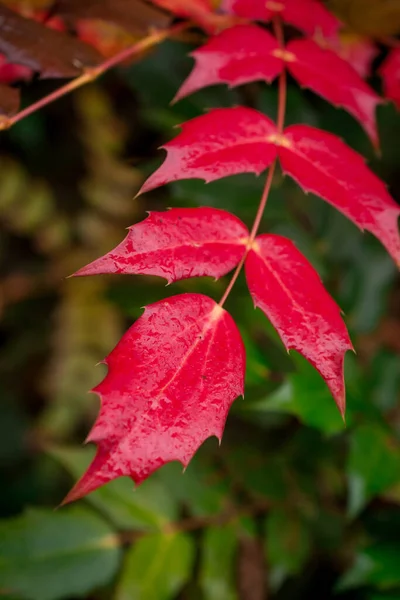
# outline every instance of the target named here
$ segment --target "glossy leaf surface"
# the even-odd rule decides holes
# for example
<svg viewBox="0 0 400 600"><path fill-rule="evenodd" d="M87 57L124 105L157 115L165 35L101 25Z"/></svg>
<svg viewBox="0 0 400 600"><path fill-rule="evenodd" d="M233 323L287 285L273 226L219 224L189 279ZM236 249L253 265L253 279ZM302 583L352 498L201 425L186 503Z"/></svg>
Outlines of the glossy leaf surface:
<svg viewBox="0 0 400 600"><path fill-rule="evenodd" d="M233 401L243 392L245 363L244 347L238 330L231 317L211 299L199 294L184 294L170 298L147 307L144 313L128 331L105 361L108 368L108 375L94 390L102 400L100 413L87 441L97 443L97 454L89 469L68 495L65 502L78 499L118 476L128 475L138 484L166 462L179 461L186 466L195 452L205 439L211 436L221 439L228 411Z"/></svg>
<svg viewBox="0 0 400 600"><path fill-rule="evenodd" d="M340 23L336 17L326 9L322 3L318 0L225 0L223 5L226 10L235 14L241 17L263 21L270 21L275 15L279 15L285 22L295 27L309 35L318 34L328 38L336 36Z"/></svg>
<svg viewBox="0 0 400 600"><path fill-rule="evenodd" d="M400 241L398 227L399 207L391 197L384 184L365 164L363 158L335 136L318 129L303 125L289 126L280 137L274 123L267 117L252 109L239 107L228 109L217 109L184 124L182 133L164 146L168 154L163 164L145 183L141 191L145 192L159 186L179 179L200 178L207 182L238 173L252 172L258 174L273 162L278 154L284 172L294 178L304 190L318 195L333 205L363 230L370 231L381 241L396 262L400 265Z"/></svg>
<svg viewBox="0 0 400 600"><path fill-rule="evenodd" d="M254 25L242 25L228 29L210 40L206 45L192 53L196 61L195 68L178 92L176 100L202 88L213 84L224 83L234 86L253 81L262 80L270 83L282 70L286 66L294 78L304 87L311 89L335 105L344 108L359 120L374 144L378 146L378 137L376 121L376 107L382 100L361 78L355 70L343 59L331 50L322 48L311 40L295 40L289 43L285 50L280 50L277 40L266 31Z"/></svg>
<svg viewBox="0 0 400 600"><path fill-rule="evenodd" d="M343 107L355 117L362 125L371 139L374 145L378 145L378 136L376 120L376 107L382 101L379 97L361 78L358 74L346 61L330 50L321 48L318 44L311 40L296 40L289 43L287 47L287 53L293 54L294 60L288 60L288 70L300 84L314 91L336 106Z"/></svg>
<svg viewBox="0 0 400 600"><path fill-rule="evenodd" d="M251 81L262 80L270 82L280 73L283 67L283 60L274 54L279 53L279 45L275 38L267 31L255 25L238 25L224 31L218 35L210 39L207 44L194 51L191 55L196 61L195 67L176 95L175 100L182 98L200 89L214 84L225 83L231 86L237 86Z"/></svg>
<svg viewBox="0 0 400 600"><path fill-rule="evenodd" d="M240 261L244 253L248 235L247 228L238 218L225 211L211 208L184 208L161 212L152 212L146 220L131 227L125 240L109 253L78 271L75 275L81 276L107 273L156 275L165 278L169 283L186 278L206 275L218 278L232 270Z"/></svg>
<svg viewBox="0 0 400 600"><path fill-rule="evenodd" d="M317 273L289 239L274 235L262 235L257 237L254 246L250 251L245 263L246 277L250 292L256 306L263 310L279 334L287 350L294 349L301 353L321 374L327 383L342 415L345 410L345 395L343 366L345 352L353 348L340 313L340 309L325 290Z"/></svg>
<svg viewBox="0 0 400 600"><path fill-rule="evenodd" d="M207 182L238 173L249 172L260 174L276 158L276 148L273 142L276 131L276 127L272 120L255 110L242 107L227 109L215 109L182 125L182 132L173 140L162 146L167 152L166 160L158 170L146 181L141 190L142 193L175 180L195 178L203 179Z"/></svg>
<svg viewBox="0 0 400 600"><path fill-rule="evenodd" d="M390 53L384 62L380 70L383 81L384 91L385 96L394 102L400 110L400 48L395 48Z"/></svg>
<svg viewBox="0 0 400 600"><path fill-rule="evenodd" d="M373 233L382 243L398 264L400 264L400 240L398 226L398 218L400 214L400 208L391 197L382 181L366 166L363 158L335 136L317 129L304 125L296 125L287 128L284 133L286 143L279 147L279 157L283 171L293 177L304 190L318 195L333 205L362 229Z"/></svg>

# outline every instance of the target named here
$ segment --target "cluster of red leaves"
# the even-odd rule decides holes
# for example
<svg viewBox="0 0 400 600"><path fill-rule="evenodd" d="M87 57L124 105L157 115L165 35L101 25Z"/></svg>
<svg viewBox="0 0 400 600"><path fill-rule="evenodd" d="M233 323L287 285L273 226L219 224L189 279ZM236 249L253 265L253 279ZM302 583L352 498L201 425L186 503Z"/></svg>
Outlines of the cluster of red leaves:
<svg viewBox="0 0 400 600"><path fill-rule="evenodd" d="M127 475L139 483L167 461L177 460L186 466L199 446L210 435L221 439L229 407L244 390L245 353L238 329L223 305L230 287L219 304L200 294L182 294L149 306L106 359L108 375L94 390L102 399L101 411L88 440L97 444L97 455L88 470L64 501L76 500L118 476ZM259 218L250 232L236 216L210 207L152 212L146 220L131 227L125 239L114 250L75 273L80 276L108 273L157 275L171 283L189 277L210 276L217 279L236 267L235 276L243 265L252 301L267 315L288 350L293 349L305 356L324 378L342 415L345 411L344 355L352 346L338 307L325 290L317 273L289 239L275 235L257 233ZM177 93L175 101L208 85L224 83L233 86L258 80L269 83L286 69L299 83L348 111L360 122L376 146L378 142L375 109L381 100L359 75L367 72L375 49L362 43L358 46L356 71L349 63L352 53L342 56L344 47L338 43L339 21L317 0L225 0L221 12L215 12L209 0L153 0L154 4L166 8L178 16L191 19L212 35L208 42L193 53L194 69ZM306 191L311 191L334 206L360 227L373 233L400 265L399 208L383 184L365 164L363 158L332 134L302 124L285 128L252 108L238 107L213 110L182 125L181 133L163 147L168 152L163 165L143 184L142 193L178 179L199 178L207 182L246 171L257 174L271 166L269 181L278 160L284 173L289 175ZM248 21L270 22L287 23L307 36L290 41L285 48L266 28ZM388 95L398 100L399 88L393 85L400 56L395 54L388 59L382 70ZM268 194L267 183L260 209Z"/></svg>
<svg viewBox="0 0 400 600"><path fill-rule="evenodd" d="M22 3L23 15L18 15L0 4L0 17L6 26L0 34L0 113L11 116L19 109L19 94L17 89L8 86L13 83L30 80L36 72L42 77L70 77L80 74L77 68L72 68L78 57L83 70L101 62L101 57L110 57L132 44L140 36L155 27L165 27L168 23L167 15L157 8L164 9L181 18L190 19L210 34L214 34L241 22L256 20L267 22L277 16L337 54L352 65L363 78L369 75L372 61L377 53L377 48L370 40L341 34L339 21L317 0L273 0L263 3L258 0L224 0L219 11L215 11L212 0L151 0L154 8L144 0L89 0L83 3L79 0L61 0L51 5L48 11L27 10L28 3ZM400 106L400 66L399 49L394 49L381 69L385 96ZM294 64L290 69L290 51L280 59L290 71L300 72L297 77L301 85L308 85L310 77L316 83L322 72L305 73L301 66L310 68L309 53L316 47L301 43ZM351 88L347 94L344 89L347 85L344 80L341 85L342 93L330 97L323 84L316 91L335 104L346 107L356 116L363 118L363 112L371 113L375 109L370 97L366 98L362 106L352 106ZM64 54L64 60L58 62L51 75L46 67L49 56ZM317 62L323 71L329 58L320 49L321 55ZM376 131L372 131L370 119L365 119L365 126L370 136L376 141ZM29 54L36 53L39 45L43 50L32 67ZM330 76L336 72L337 62L332 57ZM83 49L82 42L94 48L99 54ZM46 35L46 29L55 30L63 36ZM78 38L71 38L69 31L72 27ZM350 76L349 87L354 83ZM29 52L20 52L24 47ZM332 82L331 91L336 86Z"/></svg>

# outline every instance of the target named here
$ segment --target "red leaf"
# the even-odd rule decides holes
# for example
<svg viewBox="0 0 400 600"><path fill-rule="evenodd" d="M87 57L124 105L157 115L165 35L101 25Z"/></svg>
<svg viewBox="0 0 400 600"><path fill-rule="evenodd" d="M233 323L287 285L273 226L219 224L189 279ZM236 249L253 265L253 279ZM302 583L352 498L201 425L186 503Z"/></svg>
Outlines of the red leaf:
<svg viewBox="0 0 400 600"><path fill-rule="evenodd" d="M284 21L311 36L317 34L321 34L327 38L332 38L336 36L340 25L340 23L336 17L326 9L320 1L314 0L224 0L223 5L224 9L229 12L241 17L263 21L270 21L275 15L279 15Z"/></svg>
<svg viewBox="0 0 400 600"><path fill-rule="evenodd" d="M228 29L213 38L206 44L191 54L196 62L195 67L176 95L175 101L205 87L216 84L225 83L234 86L240 85L251 81L262 80L270 82L281 72L284 65L282 58L278 58L274 53L279 53L279 45L275 38L265 30L255 25L239 25Z"/></svg>
<svg viewBox="0 0 400 600"><path fill-rule="evenodd" d="M368 230L379 239L396 261L400 265L400 244L397 221L400 212L400 208L390 196L384 184L366 166L363 159L336 136L308 126L297 125L287 128L282 135L278 134L275 124L267 117L252 109L239 107L231 109L218 109L184 124L182 133L164 147L169 152L164 163L145 183L141 191L147 191L163 184L180 179L199 178L210 181L234 174L247 172L260 173L271 164L278 153L284 171L293 177L305 191L310 191L326 200L347 216L362 229Z"/></svg>
<svg viewBox="0 0 400 600"><path fill-rule="evenodd" d="M168 153L163 165L145 182L139 194L176 180L195 178L203 179L208 182L224 177L245 172L261 173L266 167L272 163L277 153L273 140L277 132L276 127L272 120L255 110L242 107L215 110L182 124L182 132L173 140L162 146Z"/></svg>
<svg viewBox="0 0 400 600"><path fill-rule="evenodd" d="M238 330L231 316L208 297L198 294L184 294L161 301L146 308L145 312L123 337L105 361L108 367L108 376L93 390L101 397L101 410L87 441L98 444L97 454L88 470L67 496L64 503L81 498L116 477L129 476L138 484L158 468L170 461L180 461L185 467L204 440L211 436L221 439L229 409L233 401L243 393L245 362L244 347Z"/></svg>
<svg viewBox="0 0 400 600"><path fill-rule="evenodd" d="M186 208L184 209L172 209L166 212L152 212L147 219L129 228L129 232L125 240L109 253L81 269L75 275L79 276L109 273L154 275L166 278L169 283L190 277L211 276L217 279L231 270L239 263L244 253L248 239L247 227L235 216L225 211L212 208Z"/></svg>
<svg viewBox="0 0 400 600"><path fill-rule="evenodd" d="M212 33L230 24L231 20L223 15L219 15L214 12L213 6L211 0L150 0L156 5L167 10L180 17L191 19L210 33Z"/></svg>
<svg viewBox="0 0 400 600"><path fill-rule="evenodd" d="M290 72L301 85L311 89L335 105L345 108L361 123L375 145L378 145L378 137L376 121L376 107L382 100L361 78L357 73L346 61L330 50L321 48L318 44L310 40L296 40L289 43L287 47L287 52L293 55L293 59L288 61L288 68Z"/></svg>
<svg viewBox="0 0 400 600"><path fill-rule="evenodd" d="M260 235L256 240L246 259L245 267L248 286L256 307L260 307L270 320L280 336L287 350L294 349L301 353L320 373L329 387L342 416L345 412L345 392L343 368L344 356L347 350L351 350L352 346L344 323L340 315L340 309L325 290L317 273L289 239L276 235Z"/></svg>
<svg viewBox="0 0 400 600"><path fill-rule="evenodd" d="M376 146L378 138L375 113L376 106L381 100L348 63L331 50L325 50L311 40L297 40L289 43L286 50L281 51L275 38L266 31L254 25L244 25L231 28L221 33L192 54L196 61L194 69L179 91L175 99L181 98L193 92L209 85L224 83L234 86L261 79L270 82L280 73L285 64L290 72L302 85L311 89L329 101L348 110L353 116L359 120Z"/></svg>
<svg viewBox="0 0 400 600"><path fill-rule="evenodd" d="M400 48L395 48L390 53L384 62L380 70L380 73L383 79L384 95L393 101L400 110Z"/></svg>
<svg viewBox="0 0 400 600"><path fill-rule="evenodd" d="M279 156L283 171L293 177L304 190L318 195L329 202L361 228L371 232L379 239L398 264L400 264L400 241L397 222L400 212L400 208L390 196L383 182L366 166L362 157L350 148L336 136L305 125L295 125L286 129L284 133L285 143L279 147Z"/></svg>

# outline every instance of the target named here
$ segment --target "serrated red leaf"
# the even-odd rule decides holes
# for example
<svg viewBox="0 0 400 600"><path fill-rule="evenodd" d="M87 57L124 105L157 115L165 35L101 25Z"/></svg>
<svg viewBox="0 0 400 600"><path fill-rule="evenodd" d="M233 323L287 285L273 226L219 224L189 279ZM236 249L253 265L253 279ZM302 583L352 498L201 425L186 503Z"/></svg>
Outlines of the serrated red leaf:
<svg viewBox="0 0 400 600"><path fill-rule="evenodd" d="M321 35L327 38L334 38L337 34L341 22L331 13L327 10L321 2L317 0L225 0L222 5L226 11L241 17L268 22L277 14L287 23L297 28L310 36L317 35Z"/></svg>
<svg viewBox="0 0 400 600"><path fill-rule="evenodd" d="M381 67L380 71L383 81L384 95L395 103L400 110L400 48L396 48L391 51Z"/></svg>
<svg viewBox="0 0 400 600"><path fill-rule="evenodd" d="M232 270L243 257L248 239L248 231L245 225L235 216L225 211L206 207L204 208L194 208L172 209L166 212L151 212L147 219L129 228L129 232L123 242L110 252L78 271L75 275L82 276L107 273L156 275L165 278L169 283L190 277L211 276L217 279Z"/></svg>
<svg viewBox="0 0 400 600"><path fill-rule="evenodd" d="M199 178L209 182L227 176L245 172L261 173L274 159L277 153L275 145L269 139L275 135L277 131L274 122L257 111L243 107L226 109L215 109L206 114L191 120L181 125L182 131L176 138L163 146L167 153L167 157L161 166L145 183L139 193L145 192L170 182L181 179Z"/></svg>
<svg viewBox="0 0 400 600"><path fill-rule="evenodd" d="M175 101L205 87L216 84L225 83L231 86L237 86L251 81L262 80L270 82L282 71L284 65L283 60L273 53L279 53L279 45L275 38L267 31L255 25L238 25L224 31L211 39L208 43L191 53L196 62L195 67L176 95Z"/></svg>
<svg viewBox="0 0 400 600"><path fill-rule="evenodd" d="M379 144L376 120L376 107L382 100L361 78L358 74L346 61L330 50L322 48L311 40L294 40L287 45L287 52L293 55L294 59L287 62L288 70L299 83L317 93L333 104L344 108L358 120L367 132L375 146Z"/></svg>
<svg viewBox="0 0 400 600"><path fill-rule="evenodd" d="M350 148L336 136L308 126L297 125L287 128L280 136L274 123L266 116L252 109L240 107L227 109L217 109L184 124L182 133L163 147L168 151L166 161L145 183L141 191L145 192L163 184L180 179L198 178L210 181L238 173L252 172L258 174L271 164L278 154L284 172L292 176L305 191L310 191L326 200L364 230L370 231L379 239L396 261L400 265L400 243L397 220L400 213L400 208L391 197L382 181L369 170L362 157Z"/></svg>
<svg viewBox="0 0 400 600"><path fill-rule="evenodd" d="M398 228L398 218L400 214L400 208L389 194L384 183L366 166L363 158L334 135L306 125L295 125L285 129L284 138L286 142L279 147L279 158L283 171L293 177L302 188L323 198L344 214L363 230L371 231L381 242L400 266L400 240Z"/></svg>
<svg viewBox="0 0 400 600"><path fill-rule="evenodd" d="M204 440L211 436L221 439L229 409L234 400L243 393L245 364L244 347L238 330L231 316L208 297L198 294L184 294L161 301L146 308L145 312L128 331L105 361L108 367L108 376L93 390L101 397L101 407L99 415L87 441L97 443L97 453L88 470L67 496L64 503L78 499L117 477L129 476L138 484L164 464L171 461L180 461L185 467Z"/></svg>
<svg viewBox="0 0 400 600"><path fill-rule="evenodd" d="M317 273L290 240L278 235L260 235L256 240L246 259L245 267L247 283L256 307L260 308L267 316L279 334L287 350L293 349L301 353L320 373L329 387L343 417L345 410L345 392L343 366L345 351L353 349L344 323L340 315L340 309L325 290Z"/></svg>
<svg viewBox="0 0 400 600"><path fill-rule="evenodd" d="M297 40L290 42L285 50L281 50L275 38L266 31L254 25L243 25L231 28L214 37L205 45L191 54L196 60L195 67L178 92L175 99L181 98L204 87L215 84L224 83L235 86L248 82L259 80L270 82L281 72L285 65L289 71L302 86L309 88L337 106L341 106L350 112L363 126L374 144L378 145L378 137L376 121L376 107L382 100L361 78L355 70L332 50L324 49L311 40Z"/></svg>

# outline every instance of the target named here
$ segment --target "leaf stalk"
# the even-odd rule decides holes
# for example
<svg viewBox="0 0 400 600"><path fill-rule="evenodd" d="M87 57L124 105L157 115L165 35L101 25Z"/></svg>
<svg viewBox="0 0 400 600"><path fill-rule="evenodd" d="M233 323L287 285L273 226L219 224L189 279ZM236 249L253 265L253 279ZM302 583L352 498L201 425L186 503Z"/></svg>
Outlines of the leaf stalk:
<svg viewBox="0 0 400 600"><path fill-rule="evenodd" d="M223 306L235 284L243 267L249 252L252 248L261 223L271 188L277 164L276 158L269 169L261 198L249 237L245 252L240 262L236 268L229 283L227 288L220 301L219 306ZM278 97L277 120L277 127L279 134L283 133L285 119L287 99L287 83L286 70L283 69L279 78ZM273 21L274 32L279 44L281 50L284 50L284 39L282 22L279 16L276 16Z"/></svg>

